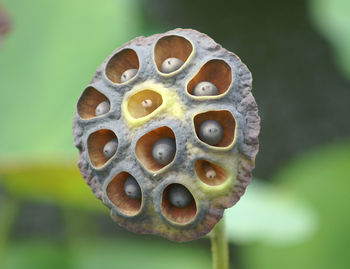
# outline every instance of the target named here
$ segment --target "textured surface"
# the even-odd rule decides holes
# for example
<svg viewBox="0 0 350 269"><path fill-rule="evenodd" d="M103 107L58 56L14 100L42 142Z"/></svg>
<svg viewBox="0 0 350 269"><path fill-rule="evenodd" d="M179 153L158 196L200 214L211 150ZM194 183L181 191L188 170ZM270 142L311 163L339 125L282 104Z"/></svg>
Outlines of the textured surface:
<svg viewBox="0 0 350 269"><path fill-rule="evenodd" d="M184 241L196 239L208 233L220 219L225 208L231 207L239 200L251 178L251 172L258 149L259 118L255 101L251 93L252 78L249 71L236 55L224 49L207 36L193 30L177 29L163 34L137 38L127 43L112 53L98 69L89 86L97 90L101 95L100 99L107 98L111 104L111 110L104 115L82 119L79 115L85 114L78 107L91 107L99 105L84 96L85 90L78 103L73 125L74 142L80 152L79 167L84 178L91 187L97 198L101 199L110 209L113 219L121 225L134 232L159 234L173 240ZM128 173L136 179L142 190L141 206L134 212L129 215L111 200L111 194L106 191L119 173ZM192 51L185 44L184 51L191 51L182 67L177 71L167 74L159 72L156 64L158 55L166 54L166 45L160 53L157 49L158 42L162 37L175 35L190 42ZM147 145L142 148L143 141L151 141L152 131L162 127L160 134L173 135L176 141L176 156L170 164L163 167L155 167L141 154L136 153L147 151ZM227 143L222 146L213 147L200 141L196 134L196 115L212 111L215 117L223 115L222 119L224 127L224 139ZM187 87L194 77L211 77L210 72L215 74L215 68L221 71L220 65L213 65L213 68L201 68L208 62L217 63L213 59L224 62L226 72L220 72L230 77L221 79L232 83L217 82L220 95L216 96L192 96ZM111 130L118 138L118 148L116 154L99 167L93 166L90 143L102 143L103 138L87 143L93 133L100 135L101 130ZM181 184L187 188L193 196L195 203L183 211L170 212L164 204L164 190L171 184ZM144 90L150 90L161 95L162 101L157 108L149 114L138 118L133 117L129 105L132 97ZM206 184L195 169L195 163L199 160L204 160L224 168L226 178L217 185ZM127 59L117 60L126 65L125 69L138 65L138 72L135 77L124 83L113 82L113 76L107 75L124 64L115 63L120 54ZM236 123L229 130L225 130L226 122ZM181 40L176 39L177 49L181 48ZM207 70L205 75L197 75L201 70ZM104 148L103 144L92 147ZM137 62L134 58L133 50L137 56ZM231 115L231 119L226 119L226 115Z"/></svg>

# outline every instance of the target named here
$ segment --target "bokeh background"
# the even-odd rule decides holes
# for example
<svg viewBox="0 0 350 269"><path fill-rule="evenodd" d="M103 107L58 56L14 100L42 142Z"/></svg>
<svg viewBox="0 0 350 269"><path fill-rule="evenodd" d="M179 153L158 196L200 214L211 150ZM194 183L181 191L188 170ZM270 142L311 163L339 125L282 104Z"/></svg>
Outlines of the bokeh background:
<svg viewBox="0 0 350 269"><path fill-rule="evenodd" d="M257 158L253 182L239 203L227 211L227 226L230 245L231 268L243 269L350 268L349 252L350 230L350 0L267 0L263 1L185 0L62 0L58 1L38 0L1 0L0 5L0 44L0 268L10 269L45 268L145 268L211 268L210 240L206 238L187 243L175 243L156 236L132 234L113 223L106 208L95 198L81 177L76 166L78 153L73 144L71 126L76 101L105 57L122 44L139 35L145 36L179 27L196 29L207 34L224 47L237 54L252 72L254 80L253 92L259 107L261 119L260 153Z"/></svg>

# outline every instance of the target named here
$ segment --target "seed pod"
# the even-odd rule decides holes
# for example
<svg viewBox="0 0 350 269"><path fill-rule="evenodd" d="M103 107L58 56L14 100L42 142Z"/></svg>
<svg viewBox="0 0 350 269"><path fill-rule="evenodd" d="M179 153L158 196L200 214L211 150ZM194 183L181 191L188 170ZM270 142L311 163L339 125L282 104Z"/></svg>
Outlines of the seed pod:
<svg viewBox="0 0 350 269"><path fill-rule="evenodd" d="M221 218L225 209L234 205L241 197L251 179L251 174L258 149L258 138L260 123L256 104L251 92L252 77L248 69L237 56L221 47L206 35L193 30L177 29L166 33L134 39L113 52L98 69L94 77L79 99L73 125L74 141L80 152L79 167L83 176L95 194L111 211L111 216L118 224L134 232L158 234L175 241L187 241L196 239L210 232L215 225ZM96 117L95 108L104 101L108 101L114 112L103 117ZM135 70L139 79L134 79L124 80L122 77L127 70ZM205 84L204 95L198 94L195 88ZM104 149L110 141L114 141L112 145L105 156Z"/></svg>

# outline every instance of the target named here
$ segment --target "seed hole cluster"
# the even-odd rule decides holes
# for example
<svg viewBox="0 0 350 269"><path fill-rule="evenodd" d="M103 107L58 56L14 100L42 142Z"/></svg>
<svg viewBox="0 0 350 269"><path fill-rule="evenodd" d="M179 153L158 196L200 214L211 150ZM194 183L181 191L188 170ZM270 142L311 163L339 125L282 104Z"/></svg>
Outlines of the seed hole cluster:
<svg viewBox="0 0 350 269"><path fill-rule="evenodd" d="M209 44L198 49L201 45L186 35L169 34L164 36L158 36L141 48L142 44L130 42L111 56L102 67L103 71L95 77L103 83L93 83L83 91L77 105L77 112L80 122L87 134L83 140L88 153L88 163L103 186L104 200L119 217L123 218L122 223L148 219L144 214L153 208L167 224L176 227L188 227L206 214L202 211L206 206L203 202L207 190L217 193L232 180L232 170L225 158L236 143L237 128L241 121L237 121L233 112L227 104L232 95L229 91L237 76L233 76L234 65L230 58L210 56L211 51L218 48ZM180 170L184 167L191 167L192 171ZM154 218L155 214L148 214L148 218ZM133 230L143 230L141 225ZM216 199L215 195L211 195L208 199ZM215 105L222 101L225 106ZM172 103L181 102L177 107ZM187 112L185 106L190 103ZM144 55L148 45L149 51ZM210 54L201 55L205 51ZM112 124L119 125L115 129ZM159 192L153 191L157 187Z"/></svg>

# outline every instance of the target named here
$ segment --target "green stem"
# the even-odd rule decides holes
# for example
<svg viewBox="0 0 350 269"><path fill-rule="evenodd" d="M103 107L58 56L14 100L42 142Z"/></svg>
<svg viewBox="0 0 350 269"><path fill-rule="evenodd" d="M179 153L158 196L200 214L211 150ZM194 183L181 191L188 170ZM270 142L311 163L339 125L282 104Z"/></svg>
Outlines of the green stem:
<svg viewBox="0 0 350 269"><path fill-rule="evenodd" d="M226 234L225 223L224 216L221 221L215 226L211 233L212 257L213 261L213 268L216 269L228 269L229 258L228 257L228 246Z"/></svg>

